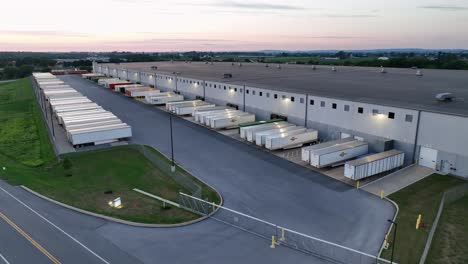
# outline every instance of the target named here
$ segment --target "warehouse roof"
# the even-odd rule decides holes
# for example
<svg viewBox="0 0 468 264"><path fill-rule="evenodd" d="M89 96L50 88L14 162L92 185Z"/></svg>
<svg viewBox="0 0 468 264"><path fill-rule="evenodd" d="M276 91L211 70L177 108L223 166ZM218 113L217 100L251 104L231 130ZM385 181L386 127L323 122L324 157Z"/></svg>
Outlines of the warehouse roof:
<svg viewBox="0 0 468 264"><path fill-rule="evenodd" d="M385 73L381 73L381 68L371 67L353 67L337 66L336 71L332 71L332 66L318 66L304 65L282 64L279 69L277 64L268 65L259 63L243 63L240 67L238 63L222 62L207 63L203 62L167 62L122 63L118 64L102 64L112 68L131 69L148 72L158 72L168 74L177 74L182 77L229 83L254 87L321 96L363 102L445 113L468 116L468 71L421 69L422 76L418 76L416 69L387 68ZM452 93L456 98L451 102L440 102L435 99L436 94L447 92ZM224 78L225 73L231 73L233 78ZM151 66L158 66L155 71Z"/></svg>

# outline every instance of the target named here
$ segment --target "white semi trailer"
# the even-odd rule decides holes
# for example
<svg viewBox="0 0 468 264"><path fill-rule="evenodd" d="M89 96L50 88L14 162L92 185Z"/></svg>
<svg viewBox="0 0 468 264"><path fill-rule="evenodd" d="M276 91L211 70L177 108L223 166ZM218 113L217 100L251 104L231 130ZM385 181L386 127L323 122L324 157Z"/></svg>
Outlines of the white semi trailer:
<svg viewBox="0 0 468 264"><path fill-rule="evenodd" d="M185 98L181 95L170 92L165 92L157 95L147 96L146 95L145 99L148 104L157 105L163 105L169 102L181 101Z"/></svg>
<svg viewBox="0 0 468 264"><path fill-rule="evenodd" d="M254 125L250 126L242 127L239 129L240 137L243 139L247 139L247 133L250 131L259 131L263 129L266 130L268 129L279 128L278 126L285 123L287 123L283 121L278 122L269 123Z"/></svg>
<svg viewBox="0 0 468 264"><path fill-rule="evenodd" d="M72 144L72 145L93 144L95 145L108 143L117 141L122 138L128 138L132 136L132 131L130 126L125 123L120 124L108 125L98 127L75 129L67 132L68 138Z"/></svg>
<svg viewBox="0 0 468 264"><path fill-rule="evenodd" d="M191 115L194 111L204 109L212 108L216 106L215 104L211 103L204 102L204 104L200 104L191 106L178 107L176 110L176 114L179 115Z"/></svg>
<svg viewBox="0 0 468 264"><path fill-rule="evenodd" d="M265 142L265 147L270 150L285 149L293 148L302 146L304 144L316 141L318 138L318 130L308 129L304 131L299 130L289 133L287 132L278 136L267 136Z"/></svg>
<svg viewBox="0 0 468 264"><path fill-rule="evenodd" d="M346 162L344 170L344 176L353 180L358 180L378 174L396 169L402 167L404 163L404 159L405 155L404 152L397 150L391 150L371 155L358 159Z"/></svg>
<svg viewBox="0 0 468 264"><path fill-rule="evenodd" d="M272 135L277 135L282 133L286 133L290 131L300 130L305 131L305 129L304 127L296 126L288 126L278 129L274 129L262 131L255 133L255 143L259 146L263 146L265 145L266 137Z"/></svg>
<svg viewBox="0 0 468 264"><path fill-rule="evenodd" d="M243 112L243 113L236 114L227 116L226 117L216 118L210 120L210 127L215 129L230 128L238 127L241 124L255 121L255 115L253 114Z"/></svg>
<svg viewBox="0 0 468 264"><path fill-rule="evenodd" d="M310 160L310 152L313 151L320 149L331 147L354 141L356 141L357 140L352 137L348 137L348 138L339 139L326 142L310 146L304 147L301 150L301 157L302 161L309 162Z"/></svg>
<svg viewBox="0 0 468 264"><path fill-rule="evenodd" d="M321 168L325 167L348 160L368 153L368 143L361 141L355 141L347 143L317 150L310 152L310 165L317 168Z"/></svg>

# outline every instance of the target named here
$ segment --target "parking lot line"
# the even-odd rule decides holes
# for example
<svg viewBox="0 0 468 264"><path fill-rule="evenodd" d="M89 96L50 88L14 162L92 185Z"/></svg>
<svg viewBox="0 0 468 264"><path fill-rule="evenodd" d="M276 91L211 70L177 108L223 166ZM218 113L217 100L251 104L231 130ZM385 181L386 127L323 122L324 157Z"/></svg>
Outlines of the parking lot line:
<svg viewBox="0 0 468 264"><path fill-rule="evenodd" d="M6 264L10 264L10 262L8 262L8 261L0 252L0 259Z"/></svg>

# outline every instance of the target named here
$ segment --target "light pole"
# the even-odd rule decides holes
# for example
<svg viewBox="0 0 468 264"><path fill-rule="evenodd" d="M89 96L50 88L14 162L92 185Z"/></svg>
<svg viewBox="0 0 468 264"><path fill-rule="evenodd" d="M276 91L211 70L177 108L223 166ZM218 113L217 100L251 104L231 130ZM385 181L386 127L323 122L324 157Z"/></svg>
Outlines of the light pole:
<svg viewBox="0 0 468 264"><path fill-rule="evenodd" d="M174 155L173 138L172 118L172 115L173 114L169 113L170 129L170 135L171 153L171 171L174 172L175 172L175 166Z"/></svg>
<svg viewBox="0 0 468 264"><path fill-rule="evenodd" d="M390 219L386 220L394 225L394 232L393 241L391 257L391 262L389 263L393 263L394 251L396 245L396 241L397 227L397 223L394 221Z"/></svg>

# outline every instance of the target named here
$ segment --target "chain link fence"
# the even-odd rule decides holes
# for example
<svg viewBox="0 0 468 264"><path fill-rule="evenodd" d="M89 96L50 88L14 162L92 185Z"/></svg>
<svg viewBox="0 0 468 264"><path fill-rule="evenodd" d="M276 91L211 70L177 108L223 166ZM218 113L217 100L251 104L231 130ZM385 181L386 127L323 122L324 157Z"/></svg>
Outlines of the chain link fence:
<svg viewBox="0 0 468 264"><path fill-rule="evenodd" d="M422 255L420 259L420 264L424 264L429 253L431 246L433 238L437 229L438 224L443 211L444 207L460 199L468 194L468 182L461 185L452 188L445 192L444 193L441 199L436 217L432 226Z"/></svg>
<svg viewBox="0 0 468 264"><path fill-rule="evenodd" d="M179 194L179 204L186 209L199 214L211 217L216 220L276 243L317 257L331 263L362 264L378 263L379 264L390 263L390 261L356 250L330 242L289 229L277 225L240 212L182 193Z"/></svg>
<svg viewBox="0 0 468 264"><path fill-rule="evenodd" d="M128 146L138 151L143 155L156 167L182 186L191 193L191 195L198 198L202 197L202 187L200 183L195 181L188 173L180 168L176 168L175 171L172 171L172 165L170 161L164 156L160 153L156 153L146 146L142 145L130 145Z"/></svg>

